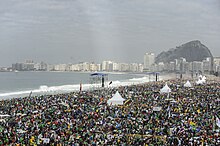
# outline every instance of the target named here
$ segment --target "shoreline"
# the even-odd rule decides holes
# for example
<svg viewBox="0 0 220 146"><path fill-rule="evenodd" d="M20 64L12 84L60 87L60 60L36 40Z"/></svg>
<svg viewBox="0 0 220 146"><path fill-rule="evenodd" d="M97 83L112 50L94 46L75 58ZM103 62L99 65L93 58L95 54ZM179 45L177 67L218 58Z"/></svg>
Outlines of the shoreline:
<svg viewBox="0 0 220 146"><path fill-rule="evenodd" d="M28 96L32 91L32 95L38 96L41 95L51 95L67 93L74 92L78 92L80 87L80 84L66 84L64 85L52 86L42 85L38 88L30 90L16 91L10 92L0 93L0 98L1 100L5 99L9 99ZM146 74L131 74L135 75L139 77L127 79L126 81L120 80L122 81L116 80L112 82L114 83L110 86L109 87L108 82L110 82L110 80L105 82L105 88L116 88L120 86L128 86L141 84L145 84L145 83L155 81L155 76L152 76L150 77ZM101 88L101 83L99 84L94 84L86 83L82 85L84 91L89 91L96 90L100 88ZM179 78L175 75L177 74L163 74L159 76L159 81L164 81L164 82L168 80L176 80ZM191 79L190 75L183 75L183 80L190 80L194 81L198 79ZM211 76L207 76L208 79L215 80L213 79L220 81L220 79L217 77ZM125 74L130 74L128 73L122 73ZM109 74L113 72L108 72Z"/></svg>
<svg viewBox="0 0 220 146"><path fill-rule="evenodd" d="M74 92L78 92L80 87L80 84L65 84L67 85L49 86L45 85L41 85L38 89L18 91L1 93L0 96L0 98L1 100L6 99L10 99L22 97L26 97L32 93L32 95L38 96L41 95L49 95L62 94ZM136 78L132 78L125 80L117 80L113 81L112 85L108 85L108 84L110 81L111 80L106 81L105 84L105 88L116 88L122 86L129 86L133 85L142 84L149 82L152 82L155 79L152 77L151 76L150 81L148 75L144 74L141 74L137 75L132 73L132 75L136 75L137 76ZM82 84L83 90L86 91L90 91L94 90L101 89L101 82L100 84L96 84L84 83L86 84ZM168 75L164 75L160 77L159 80L165 80L170 79L175 77ZM129 74L127 73L123 73L124 75ZM109 74L113 72L108 72Z"/></svg>

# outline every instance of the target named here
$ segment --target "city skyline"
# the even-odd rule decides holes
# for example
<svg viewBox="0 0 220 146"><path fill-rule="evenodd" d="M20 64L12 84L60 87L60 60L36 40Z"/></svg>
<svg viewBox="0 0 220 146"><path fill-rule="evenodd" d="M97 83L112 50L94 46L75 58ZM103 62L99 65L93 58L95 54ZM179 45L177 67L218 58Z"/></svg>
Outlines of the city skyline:
<svg viewBox="0 0 220 146"><path fill-rule="evenodd" d="M114 0L96 0L92 1L86 0L76 0L72 1L66 0L61 1L57 0L38 0L40 1L27 0L13 1L15 0L0 1L0 41L0 66L8 66L14 62L31 58L37 61L44 61L53 64L70 62L75 63L84 61L89 62L93 61L98 62L105 60L114 60L118 62L131 62L143 63L143 59L142 55L147 52L154 52L156 56L161 52L193 40L199 40L208 47L214 56L220 56L220 1L218 0L178 0L180 1L172 0L154 0L144 1L122 0L118 1Z"/></svg>
<svg viewBox="0 0 220 146"><path fill-rule="evenodd" d="M152 53L148 53L144 54L144 62L143 64L139 63L124 63L112 61L102 61L101 63L89 62L81 62L76 64L70 63L49 64L45 62L35 62L32 60L26 60L22 62L13 63L11 67L0 67L0 72L24 71L78 71L87 71L94 71L127 72L159 72L175 72L188 73L193 71L197 72L206 73L215 73L213 74L219 73L220 69L220 57L214 57L213 60L209 57L205 58L201 61L186 61L186 58L182 57L173 60L169 62L163 62L155 63L154 60L154 54Z"/></svg>

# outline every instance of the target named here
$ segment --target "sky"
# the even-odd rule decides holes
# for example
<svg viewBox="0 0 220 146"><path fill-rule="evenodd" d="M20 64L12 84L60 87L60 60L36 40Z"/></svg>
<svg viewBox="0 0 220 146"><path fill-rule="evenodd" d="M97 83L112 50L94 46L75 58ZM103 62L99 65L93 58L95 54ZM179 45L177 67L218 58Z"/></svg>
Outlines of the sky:
<svg viewBox="0 0 220 146"><path fill-rule="evenodd" d="M99 63L104 60L112 60L118 62L132 62L143 63L144 53L151 52L157 54L193 40L199 40L210 49L214 56L220 56L220 0L0 0L0 66L11 66L12 63L19 62L23 62L26 60L31 59L37 62L44 61L51 64L64 63L77 63L83 61L94 62Z"/></svg>

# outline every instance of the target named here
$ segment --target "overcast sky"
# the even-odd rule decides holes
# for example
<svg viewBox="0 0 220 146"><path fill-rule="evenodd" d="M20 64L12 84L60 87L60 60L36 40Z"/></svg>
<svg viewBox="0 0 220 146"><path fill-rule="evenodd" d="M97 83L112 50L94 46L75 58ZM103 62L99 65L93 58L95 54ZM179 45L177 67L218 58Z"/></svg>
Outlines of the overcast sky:
<svg viewBox="0 0 220 146"><path fill-rule="evenodd" d="M114 60L120 62L135 62L142 63L144 53L149 52L153 52L158 55L161 52L175 47L192 40L199 40L210 49L214 56L220 56L220 0L0 0L0 66L8 66L15 62L22 62L27 59L32 59L35 61L44 61L50 63L76 63L80 61L94 61L98 63L103 60Z"/></svg>

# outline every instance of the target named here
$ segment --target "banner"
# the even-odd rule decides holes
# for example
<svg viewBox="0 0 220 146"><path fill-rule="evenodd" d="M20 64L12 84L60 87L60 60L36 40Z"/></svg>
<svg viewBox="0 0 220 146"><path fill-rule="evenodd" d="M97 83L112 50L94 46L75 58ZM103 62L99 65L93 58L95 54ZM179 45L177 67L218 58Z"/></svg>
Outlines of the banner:
<svg viewBox="0 0 220 146"><path fill-rule="evenodd" d="M162 108L163 107L153 107L153 111L160 111Z"/></svg>

